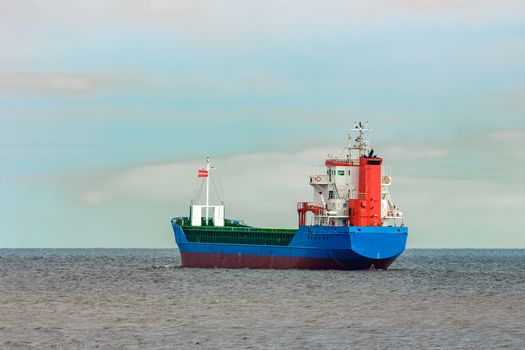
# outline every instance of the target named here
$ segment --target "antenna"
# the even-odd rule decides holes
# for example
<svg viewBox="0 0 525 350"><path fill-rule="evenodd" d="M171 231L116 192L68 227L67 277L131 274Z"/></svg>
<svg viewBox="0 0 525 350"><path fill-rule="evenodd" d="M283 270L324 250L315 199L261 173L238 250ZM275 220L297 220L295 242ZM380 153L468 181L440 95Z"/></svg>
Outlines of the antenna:
<svg viewBox="0 0 525 350"><path fill-rule="evenodd" d="M370 150L370 146L369 141L365 140L364 135L367 132L371 131L368 122L364 123L360 121L359 122L355 121L354 124L354 128L350 130L351 132L349 136L350 142L350 149L355 149L359 151L359 157L364 156ZM357 136L355 138L355 142L352 146L351 139L351 134L356 132Z"/></svg>

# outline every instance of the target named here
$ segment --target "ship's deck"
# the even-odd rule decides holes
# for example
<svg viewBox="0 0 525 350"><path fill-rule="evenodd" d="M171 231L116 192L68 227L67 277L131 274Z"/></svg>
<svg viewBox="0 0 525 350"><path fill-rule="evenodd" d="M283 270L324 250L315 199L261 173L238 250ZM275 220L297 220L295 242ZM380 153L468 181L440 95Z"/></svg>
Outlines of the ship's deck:
<svg viewBox="0 0 525 350"><path fill-rule="evenodd" d="M233 220L225 220L225 226L192 226L186 218L178 218L173 221L174 225L180 226L186 235L187 242L206 243L245 244L262 245L288 246L298 230L296 229L257 228L248 226Z"/></svg>

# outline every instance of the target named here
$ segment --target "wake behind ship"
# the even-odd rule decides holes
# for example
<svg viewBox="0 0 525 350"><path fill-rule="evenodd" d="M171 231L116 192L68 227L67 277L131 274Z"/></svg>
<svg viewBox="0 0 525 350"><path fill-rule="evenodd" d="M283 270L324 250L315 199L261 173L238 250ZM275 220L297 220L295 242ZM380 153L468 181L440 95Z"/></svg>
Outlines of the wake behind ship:
<svg viewBox="0 0 525 350"><path fill-rule="evenodd" d="M175 239L180 251L183 267L223 268L328 269L387 269L405 249L408 230L403 224L403 214L391 200L389 189L392 180L389 168L382 166L382 158L377 157L364 137L367 127L358 122L349 135L349 145L337 156L328 156L323 167L311 171L308 180L313 189L313 202L298 202L297 206L299 229L281 229L257 228L246 225L241 221L225 219L223 205L209 205L210 160L206 159L206 168L200 169L198 175L203 179L206 186L206 203L201 205L190 205L190 217L180 217L172 219Z"/></svg>

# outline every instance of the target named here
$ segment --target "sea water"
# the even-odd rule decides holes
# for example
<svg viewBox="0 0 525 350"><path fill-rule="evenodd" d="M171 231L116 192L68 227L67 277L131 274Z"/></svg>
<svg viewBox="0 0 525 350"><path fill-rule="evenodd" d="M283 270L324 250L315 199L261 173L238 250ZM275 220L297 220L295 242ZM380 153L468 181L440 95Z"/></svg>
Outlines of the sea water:
<svg viewBox="0 0 525 350"><path fill-rule="evenodd" d="M386 271L248 270L181 268L177 249L152 250L98 249L75 250L27 249L0 249L0 348L113 349L229 348L336 349L434 349L438 348L457 349L504 348L525 350L525 250L408 250Z"/></svg>

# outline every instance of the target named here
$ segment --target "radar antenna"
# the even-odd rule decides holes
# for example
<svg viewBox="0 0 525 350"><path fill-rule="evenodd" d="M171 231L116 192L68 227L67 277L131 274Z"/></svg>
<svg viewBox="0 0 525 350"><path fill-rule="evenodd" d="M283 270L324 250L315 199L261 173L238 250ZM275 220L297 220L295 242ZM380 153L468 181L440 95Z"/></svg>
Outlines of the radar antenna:
<svg viewBox="0 0 525 350"><path fill-rule="evenodd" d="M369 141L365 140L364 135L367 132L372 131L369 127L368 122L362 123L364 122L354 122L354 128L350 130L349 138L350 144L349 146L350 150L358 150L358 156L361 157L366 155L370 150L370 145ZM352 145L352 134L357 134L355 141Z"/></svg>

